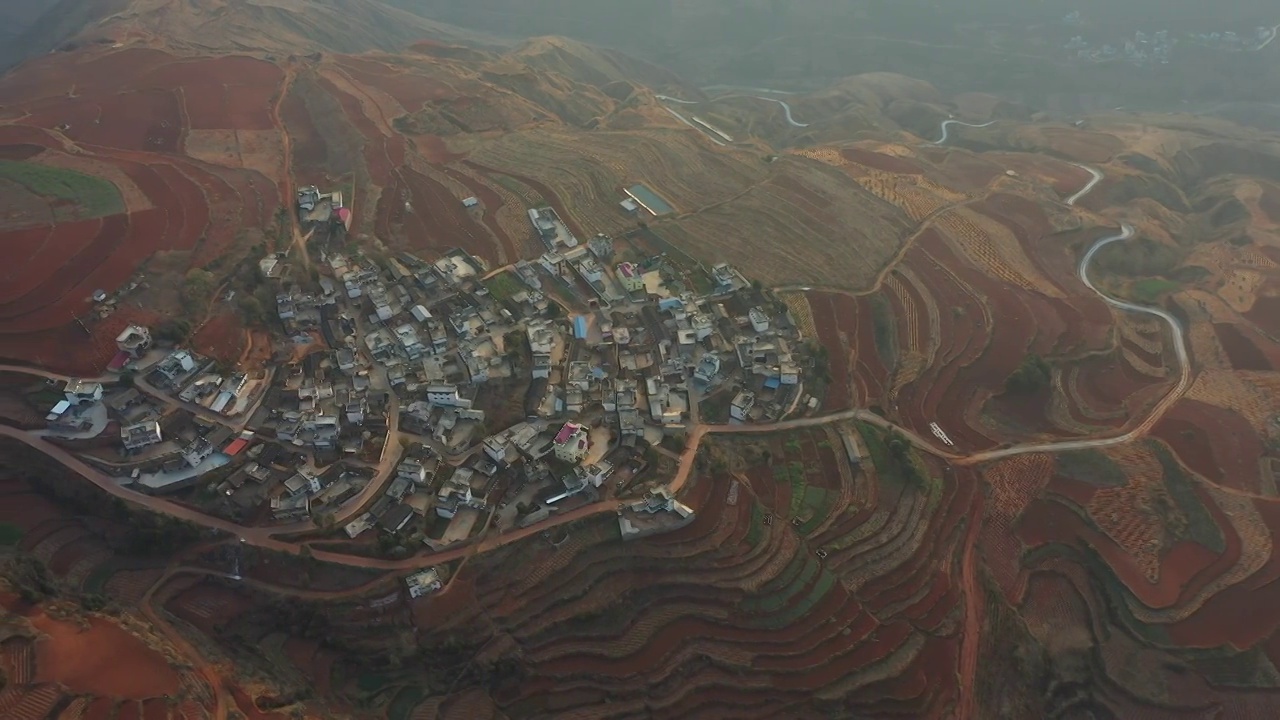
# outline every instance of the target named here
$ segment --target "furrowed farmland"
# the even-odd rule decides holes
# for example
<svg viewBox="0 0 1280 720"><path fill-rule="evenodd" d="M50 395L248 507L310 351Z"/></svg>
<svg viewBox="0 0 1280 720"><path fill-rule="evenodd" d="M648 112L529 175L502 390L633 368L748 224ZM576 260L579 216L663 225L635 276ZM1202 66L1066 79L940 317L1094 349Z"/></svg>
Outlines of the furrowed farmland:
<svg viewBox="0 0 1280 720"><path fill-rule="evenodd" d="M290 3L119 3L113 14L0 77L0 358L8 363L0 399L0 718L179 719L790 718L1280 718L1280 226L1280 143L1225 117L1082 109L1100 98L1043 109L878 71L806 91L692 84L657 66L556 36L509 43L438 24L379 0ZM157 350L120 372L106 370L133 323L153 329ZM145 364L178 346L210 361L170 392L159 381L187 363ZM50 415L99 382L109 398ZM163 436L140 450L131 443L155 418Z"/></svg>

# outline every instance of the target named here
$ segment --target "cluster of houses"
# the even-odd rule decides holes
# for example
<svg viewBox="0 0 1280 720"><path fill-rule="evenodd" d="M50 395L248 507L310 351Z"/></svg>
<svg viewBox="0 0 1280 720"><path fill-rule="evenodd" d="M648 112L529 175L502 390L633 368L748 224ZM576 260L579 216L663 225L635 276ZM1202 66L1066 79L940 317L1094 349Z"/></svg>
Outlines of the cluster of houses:
<svg viewBox="0 0 1280 720"><path fill-rule="evenodd" d="M761 295L729 264L705 269L696 292L691 277L662 256L620 259L614 241L603 234L580 243L553 209L530 210L530 223L547 248L543 256L496 273L460 249L429 262L407 251L391 255L322 249L317 277L299 277L280 253L261 258L258 268L273 290L279 333L305 349L297 360L276 369L244 432L206 418L250 413L259 383L242 373L217 371L213 362L181 348L147 367L147 383L195 408L167 415L133 388L104 399L100 384L72 383L50 419L70 427L99 419L84 409L102 403L120 424L120 444L159 473L219 468L207 485L246 513L267 511L280 523L327 517L357 495L368 505L357 517L343 517L342 530L353 540L372 530L386 536L418 537L434 548L466 538L484 512L517 505L515 523L532 524L560 507L601 497L608 483L629 483L650 466L644 449L670 431L681 432L708 397L725 398L726 421L753 422L779 418L801 405L805 362L792 349L798 336L783 307ZM618 508L624 538L639 537L689 521L693 511L659 489ZM341 195L306 186L298 191L299 218L340 232L350 228ZM148 329L132 325L116 341L125 365L153 349ZM376 467L389 468L388 439L394 431L411 442L370 503L367 493ZM408 581L411 592L439 586L439 576L424 571ZM516 387L523 397L506 397Z"/></svg>

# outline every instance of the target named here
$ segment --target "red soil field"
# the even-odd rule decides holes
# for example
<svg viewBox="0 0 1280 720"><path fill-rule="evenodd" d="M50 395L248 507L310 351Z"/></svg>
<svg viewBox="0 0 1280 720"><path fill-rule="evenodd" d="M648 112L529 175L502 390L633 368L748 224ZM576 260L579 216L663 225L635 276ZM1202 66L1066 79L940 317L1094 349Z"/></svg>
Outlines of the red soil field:
<svg viewBox="0 0 1280 720"><path fill-rule="evenodd" d="M337 61L347 75L353 79L385 92L393 98L410 113L418 111L428 102L450 98L457 94L449 87L423 75L411 73L374 60L357 57L346 56Z"/></svg>
<svg viewBox="0 0 1280 720"><path fill-rule="evenodd" d="M869 303L854 300L851 296L841 294L830 297L838 328L850 342L854 360L854 371L852 375L866 400L882 400L889 374L875 342L875 330L874 311Z"/></svg>
<svg viewBox="0 0 1280 720"><path fill-rule="evenodd" d="M79 144L152 152L178 152L183 126L183 119L178 100L170 90L158 88L106 93L95 90L89 95L43 101L21 122L50 129L63 125L71 126L63 134Z"/></svg>
<svg viewBox="0 0 1280 720"><path fill-rule="evenodd" d="M96 219L56 225L40 246L31 249L26 262L15 266L6 266L3 287L0 291L0 316L9 317L14 313L6 313L9 304L16 302L33 292L51 275L64 265L67 261L92 243L102 228L104 219ZM7 233L0 236L5 244L18 240Z"/></svg>
<svg viewBox="0 0 1280 720"><path fill-rule="evenodd" d="M995 180L1005 174L1005 168L980 156L960 151L954 151L947 156L942 168L950 178L954 178L961 189L974 190L980 190L987 187Z"/></svg>
<svg viewBox="0 0 1280 720"><path fill-rule="evenodd" d="M849 371L850 352L841 339L832 303L835 295L819 292L808 292L805 297L811 309L819 342L828 350L829 370L831 380L823 397L822 412L832 412L848 408L850 404Z"/></svg>
<svg viewBox="0 0 1280 720"><path fill-rule="evenodd" d="M517 241L512 240L497 219L497 211L505 204L497 192L484 183L454 169L444 168L443 172L451 178L463 185L479 199L484 207L484 224L499 241L506 253L507 261L511 262L534 250L534 242L531 235L525 235Z"/></svg>
<svg viewBox="0 0 1280 720"><path fill-rule="evenodd" d="M109 698L100 697L94 699L87 708L83 716L84 720L110 720L114 713L116 701Z"/></svg>
<svg viewBox="0 0 1280 720"><path fill-rule="evenodd" d="M253 603L249 598L217 585L209 583L199 583L173 596L165 605L166 609L207 633L214 633L218 627L251 608Z"/></svg>
<svg viewBox="0 0 1280 720"><path fill-rule="evenodd" d="M411 169L402 169L399 174L403 177L410 195L413 211L405 214L431 219L429 223L423 222L424 235L406 222L406 229L411 247L426 247L442 252L455 247L459 247L487 261L492 268L497 265L497 253L491 238L462 205L460 199L455 197L440 183ZM381 202L399 202L398 194L390 192L385 194Z"/></svg>
<svg viewBox="0 0 1280 720"><path fill-rule="evenodd" d="M136 638L114 624L96 617L90 618L87 631L74 624L52 619L42 612L27 617L46 636L37 643L37 682L60 682L73 692L133 699L142 699L176 693L180 687L179 678L162 655L144 645Z"/></svg>
<svg viewBox="0 0 1280 720"><path fill-rule="evenodd" d="M72 375L95 376L103 371L117 351L114 339L128 324L137 323L153 326L161 319L156 313L125 305L106 319L92 324L89 336L76 324L72 323L48 330L19 334L0 334L0 357L36 364L54 371ZM68 353L66 348L78 348L77 353Z"/></svg>
<svg viewBox="0 0 1280 720"><path fill-rule="evenodd" d="M1257 298L1252 307L1244 314L1245 318L1255 325L1258 329L1274 338L1280 338L1280 296L1263 296Z"/></svg>
<svg viewBox="0 0 1280 720"><path fill-rule="evenodd" d="M143 720L167 720L169 716L168 713L167 701L160 699L145 700L142 704L142 716Z"/></svg>
<svg viewBox="0 0 1280 720"><path fill-rule="evenodd" d="M1045 179L1059 195L1065 197L1075 193L1085 186L1091 178L1088 172L1067 162L1041 155L1017 153L1001 153L997 157L1006 167L1020 174Z"/></svg>
<svg viewBox="0 0 1280 720"><path fill-rule="evenodd" d="M302 96L296 91L287 94L280 108L281 120L289 130L295 174L301 177L313 177L318 180L322 176L328 155L328 145L323 134L318 130Z"/></svg>
<svg viewBox="0 0 1280 720"><path fill-rule="evenodd" d="M403 138L398 135L390 142L366 115L358 99L341 90L328 78L320 77L319 85L334 98L342 107L346 118L365 140L364 156L372 183L384 188L390 188L395 182L397 169L404 164L403 145ZM399 149L398 160L393 157L394 151L388 144L398 142ZM386 201L387 191L379 203Z"/></svg>
<svg viewBox="0 0 1280 720"><path fill-rule="evenodd" d="M27 160L44 151L44 147L39 145L17 144L10 145L0 145L0 159L19 161Z"/></svg>
<svg viewBox="0 0 1280 720"><path fill-rule="evenodd" d="M117 712L115 720L139 720L141 716L141 709L139 704L135 701L121 701L117 707Z"/></svg>
<svg viewBox="0 0 1280 720"><path fill-rule="evenodd" d="M1175 404L1158 424L1152 430L1153 435L1165 441L1188 467L1197 473L1223 486L1251 493L1260 493L1259 460L1264 450L1262 443L1248 421L1236 412L1197 401L1184 399Z"/></svg>
<svg viewBox="0 0 1280 720"><path fill-rule="evenodd" d="M5 290L0 292L0 298L16 297L8 287L9 283L21 275L21 269L44 244L53 231L52 226L41 226L0 232L0 268L4 268L0 273L1 285L5 285Z"/></svg>
<svg viewBox="0 0 1280 720"><path fill-rule="evenodd" d="M216 314L200 327L190 340L192 348L199 353L227 363L235 364L239 359L244 348L246 337L238 318L229 310Z"/></svg>
<svg viewBox="0 0 1280 720"><path fill-rule="evenodd" d="M169 233L173 239L171 247L178 249L191 249L195 247L200 236L204 233L210 222L210 208L200 186L189 177L171 165L156 164L147 167L147 171L154 174L157 182L162 183L165 190L164 198L168 201L162 206L174 213L169 219L170 224Z"/></svg>
<svg viewBox="0 0 1280 720"><path fill-rule="evenodd" d="M271 115L271 103L283 79L283 72L274 64L246 56L225 56L214 58L200 58L169 63L156 67L144 76L145 83L165 87L181 87L190 129L271 130L274 126Z"/></svg>
<svg viewBox="0 0 1280 720"><path fill-rule="evenodd" d="M903 174L924 174L924 169L919 165L909 159L889 155L857 148L846 148L841 150L841 155L849 161L887 172Z"/></svg>
<svg viewBox="0 0 1280 720"><path fill-rule="evenodd" d="M532 178L507 171L498 171L478 164L468 160L463 163L469 167L480 172L486 176L499 175L506 175L529 187L539 194L554 210L574 235L580 239L588 237L577 223L573 215L567 212L563 204L555 193L550 190L546 185Z"/></svg>
<svg viewBox="0 0 1280 720"><path fill-rule="evenodd" d="M1213 328L1218 339L1228 357L1233 369L1239 370L1269 371L1274 369L1266 354L1254 341L1251 337L1254 333L1247 331L1236 324L1228 323L1214 323Z"/></svg>
<svg viewBox="0 0 1280 720"><path fill-rule="evenodd" d="M1159 581L1153 584L1148 581L1142 570L1128 553L1109 537L1095 530L1076 514L1052 501L1034 501L1018 521L1017 531L1020 538L1032 549L1048 544L1061 544L1069 547L1090 548L1098 554L1117 578L1149 607L1164 608L1176 604L1188 577L1172 572L1162 565Z"/></svg>
<svg viewBox="0 0 1280 720"><path fill-rule="evenodd" d="M1077 363L1079 370L1074 388L1083 404L1097 412L1108 412L1123 409L1130 415L1134 407L1133 401L1136 396L1149 397L1152 392L1168 385L1170 381L1157 379L1137 372L1117 351L1103 355L1092 356Z"/></svg>

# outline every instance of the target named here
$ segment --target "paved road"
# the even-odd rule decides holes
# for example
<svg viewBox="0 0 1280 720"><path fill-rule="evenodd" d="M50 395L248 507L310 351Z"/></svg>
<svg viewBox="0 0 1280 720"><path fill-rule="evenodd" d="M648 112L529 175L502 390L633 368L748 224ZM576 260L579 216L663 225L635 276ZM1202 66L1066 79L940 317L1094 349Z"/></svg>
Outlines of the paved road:
<svg viewBox="0 0 1280 720"><path fill-rule="evenodd" d="M793 116L791 106L785 101L774 98L757 95L746 95L745 97L749 97L779 104L783 107L787 121L791 126L799 128L809 127L809 123L801 123L795 120ZM697 105L702 103L695 101L690 101L659 94L655 94L655 98L663 101L675 103L683 105ZM767 90L758 90L757 88L756 92L764 91L772 92ZM731 95L722 97L734 97Z"/></svg>
<svg viewBox="0 0 1280 720"><path fill-rule="evenodd" d="M965 456L935 446L933 442L862 408L855 410L764 425L716 425L692 424L676 474L668 486L673 493L681 491L691 474L700 443L707 434L742 434L778 432L856 419L902 435L915 447L958 464L970 465L1016 455L1104 447L1126 443L1149 430L1191 385L1191 370L1183 330L1175 318L1164 310L1151 308L1110 297L1097 288L1089 277L1089 264L1098 251L1112 243L1133 238L1134 228L1125 223L1119 233L1098 240L1081 259L1077 270L1083 283L1110 305L1121 310L1152 315L1170 325L1180 370L1179 382L1154 409L1144 422L1124 434L1113 437L1024 444ZM302 546L275 539L279 536L314 530L312 521L269 527L246 527L202 513L194 509L133 491L60 448L31 433L0 424L0 433L41 451L114 496L173 517L237 536L249 545L298 555ZM312 557L326 562L373 569L407 570L425 567L483 552L527 538L548 528L603 513L616 511L616 501L605 500L565 513L529 527L495 535L453 549L394 561L359 557L315 550ZM361 493L340 508L337 519L344 523L380 492L390 478L400 454L397 402L393 395L387 441L376 475ZM4 370L58 379L66 377L38 369L18 366L0 366ZM1078 201L1102 179L1099 171L1088 168L1094 177L1086 187L1069 201Z"/></svg>
<svg viewBox="0 0 1280 720"><path fill-rule="evenodd" d="M1280 33L1280 25L1276 25L1271 30L1271 35L1266 42L1265 42L1253 50L1258 51L1264 49L1275 41L1278 33Z"/></svg>
<svg viewBox="0 0 1280 720"><path fill-rule="evenodd" d="M1190 386L1192 378L1190 363L1183 331L1177 319L1162 309L1143 306L1114 298L1104 293L1093 284L1088 272L1089 264L1096 253L1109 244L1129 239L1134 236L1134 228L1125 222L1120 233L1099 239L1081 259L1078 270L1082 282L1106 302L1121 310L1151 315L1160 319L1169 326L1179 367L1179 380L1142 423L1124 434L1108 438L1021 445L1002 450L980 453L964 459L963 464L984 462L1014 455L1050 451L1058 452L1112 446L1129 442L1147 431L1162 418L1165 412L1178 401Z"/></svg>
<svg viewBox="0 0 1280 720"><path fill-rule="evenodd" d="M789 104L782 100L761 96L752 96L758 99L776 103L782 106L785 112L787 122L794 127L802 128L809 127L809 123L801 123L795 120L792 114L792 110Z"/></svg>
<svg viewBox="0 0 1280 720"><path fill-rule="evenodd" d="M1074 206L1081 199L1093 190L1098 183L1105 177L1102 172L1094 168L1085 165L1072 163L1077 167L1085 170L1091 174L1092 178L1084 187L1065 201L1067 205Z"/></svg>
<svg viewBox="0 0 1280 720"><path fill-rule="evenodd" d="M989 126L995 122L994 120L979 124L973 124L951 119L942 121L940 126L942 135L939 140L933 143L935 145L942 145L946 143L949 137L949 130L952 125L958 125L975 128L981 128Z"/></svg>

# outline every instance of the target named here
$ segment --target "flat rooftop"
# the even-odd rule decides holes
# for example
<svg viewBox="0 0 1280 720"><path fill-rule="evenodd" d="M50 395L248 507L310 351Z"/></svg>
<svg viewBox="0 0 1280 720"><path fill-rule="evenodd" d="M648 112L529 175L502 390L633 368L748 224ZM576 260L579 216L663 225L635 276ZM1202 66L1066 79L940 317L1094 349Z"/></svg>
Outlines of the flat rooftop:
<svg viewBox="0 0 1280 720"><path fill-rule="evenodd" d="M643 184L636 184L626 189L627 194L637 201L644 208L656 216L660 216L674 213L675 209L658 195Z"/></svg>

